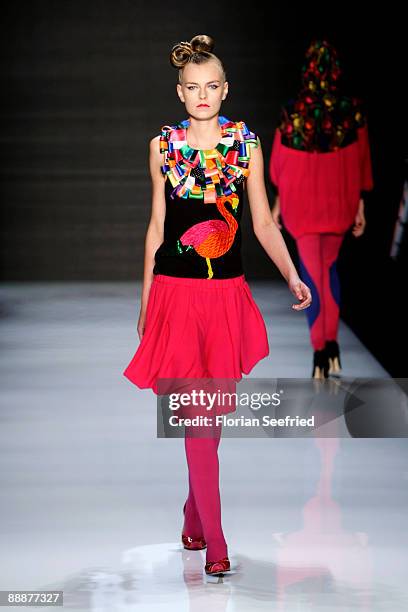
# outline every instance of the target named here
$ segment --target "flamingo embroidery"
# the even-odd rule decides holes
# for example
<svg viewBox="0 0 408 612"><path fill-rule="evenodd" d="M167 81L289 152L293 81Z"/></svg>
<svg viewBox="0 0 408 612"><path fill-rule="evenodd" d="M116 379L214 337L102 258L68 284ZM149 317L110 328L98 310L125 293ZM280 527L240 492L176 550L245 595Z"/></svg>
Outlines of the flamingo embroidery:
<svg viewBox="0 0 408 612"><path fill-rule="evenodd" d="M192 245L198 254L206 259L208 270L208 279L212 279L213 273L211 262L211 258L217 258L225 254L230 248L234 240L238 225L237 221L231 213L226 209L225 204L228 200L235 211L239 203L239 198L234 195L228 196L219 196L215 199L217 208L225 220L225 221L214 219L198 223L189 228L180 238L180 242L185 246Z"/></svg>

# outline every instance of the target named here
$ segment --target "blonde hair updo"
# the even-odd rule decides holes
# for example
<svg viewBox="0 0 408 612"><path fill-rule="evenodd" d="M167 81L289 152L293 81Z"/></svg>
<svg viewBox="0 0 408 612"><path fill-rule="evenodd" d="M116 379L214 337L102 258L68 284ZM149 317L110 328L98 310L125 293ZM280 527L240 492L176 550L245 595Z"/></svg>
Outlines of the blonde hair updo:
<svg viewBox="0 0 408 612"><path fill-rule="evenodd" d="M214 39L207 35L196 35L188 42L183 41L175 44L172 48L170 55L170 62L173 67L177 68L179 72L178 75L179 83L182 83L183 68L189 63L200 64L213 60L218 64L222 73L224 81L226 81L226 72L220 59L212 52L214 48Z"/></svg>

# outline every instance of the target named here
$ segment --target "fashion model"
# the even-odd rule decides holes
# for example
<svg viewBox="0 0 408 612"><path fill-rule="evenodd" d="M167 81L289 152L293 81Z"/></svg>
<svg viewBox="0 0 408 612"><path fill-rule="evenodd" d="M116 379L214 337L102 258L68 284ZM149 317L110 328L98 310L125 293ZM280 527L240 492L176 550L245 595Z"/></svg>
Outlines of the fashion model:
<svg viewBox="0 0 408 612"><path fill-rule="evenodd" d="M242 379L242 373L248 374L257 362L270 353L264 320L245 279L241 257L241 222L244 188L247 192L255 235L287 281L289 289L299 302L292 305L295 310L307 308L311 302L311 291L298 275L279 229L273 221L264 183L264 167L260 141L242 120L234 121L219 114L222 102L228 96L228 84L222 62L213 52L214 40L206 35L197 35L189 42L181 42L173 46L170 56L171 65L178 69L177 93L188 117L176 123L165 124L150 143L150 170L152 182L152 209L145 242L144 275L138 331L141 345L122 374L140 388L150 388L158 394L158 379L209 378ZM212 437L199 437L185 427L185 447L189 477L189 493L184 505L183 546L190 550L206 549L205 573L217 575L230 570L227 545L221 523L218 450L222 426L216 427ZM231 410L226 407L218 406L218 415Z"/></svg>
<svg viewBox="0 0 408 612"><path fill-rule="evenodd" d="M302 71L302 86L296 98L283 107L280 125L275 132L269 167L270 177L278 192L273 213L274 220L281 229L279 218L296 242L299 258L300 276L310 287L314 303L306 312L312 346L314 350L312 378L326 378L331 374L338 375L341 369L338 329L340 297L340 284L336 263L346 231L352 227L352 236L361 237L366 226L363 193L373 189L373 183L367 121L359 99L342 94L339 84L341 69L336 49L326 41L314 39L308 49Z"/></svg>

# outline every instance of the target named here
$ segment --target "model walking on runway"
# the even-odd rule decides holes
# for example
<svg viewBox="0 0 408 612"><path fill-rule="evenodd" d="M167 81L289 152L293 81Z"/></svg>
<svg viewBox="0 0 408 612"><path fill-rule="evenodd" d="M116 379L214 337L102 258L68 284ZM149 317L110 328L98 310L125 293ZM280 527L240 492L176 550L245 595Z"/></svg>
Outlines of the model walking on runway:
<svg viewBox="0 0 408 612"><path fill-rule="evenodd" d="M264 320L245 279L241 257L241 220L244 188L247 190L255 235L287 282L289 290L300 302L292 305L295 310L307 308L311 302L310 290L299 278L280 231L273 221L265 188L263 158L259 139L243 121L233 121L218 113L229 91L223 64L213 52L214 41L206 35L198 35L190 41L174 45L170 57L171 64L178 69L177 93L189 118L162 126L161 133L150 141L150 170L152 181L152 210L145 243L144 275L138 331L141 343L123 374L140 388L150 388L158 394L158 378L209 378L242 379L242 373L248 374L257 362L270 353ZM219 574L230 570L227 545L221 523L218 451L222 426L216 428L212 438L198 437L185 428L185 447L189 476L189 493L184 506L183 545L190 550L206 549L206 574ZM218 414L232 411L220 406Z"/></svg>
<svg viewBox="0 0 408 612"><path fill-rule="evenodd" d="M340 284L336 264L345 233L352 227L352 233L356 238L364 233L365 221L363 192L372 190L373 184L367 122L358 99L344 95L339 86L341 71L336 49L326 41L314 40L308 49L302 71L302 87L296 98L283 107L280 125L276 130L270 160L270 179L279 190L272 216L280 229L279 216L288 231L296 241L299 257L300 275L312 290L313 304L306 312L312 346L314 350L312 378L327 378L329 374L338 374L341 368L338 332L340 297Z"/></svg>

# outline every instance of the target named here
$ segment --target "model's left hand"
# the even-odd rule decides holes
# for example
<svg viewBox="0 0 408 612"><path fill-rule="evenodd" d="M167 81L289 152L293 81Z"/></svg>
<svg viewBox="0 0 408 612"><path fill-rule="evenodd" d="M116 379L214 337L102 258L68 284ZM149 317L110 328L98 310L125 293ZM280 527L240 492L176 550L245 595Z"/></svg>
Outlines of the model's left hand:
<svg viewBox="0 0 408 612"><path fill-rule="evenodd" d="M296 310L302 310L306 308L311 305L312 299L311 292L309 288L306 284L302 282L300 278L296 275L297 276L290 277L288 282L288 286L293 295L300 300L300 304L292 304L292 308Z"/></svg>

